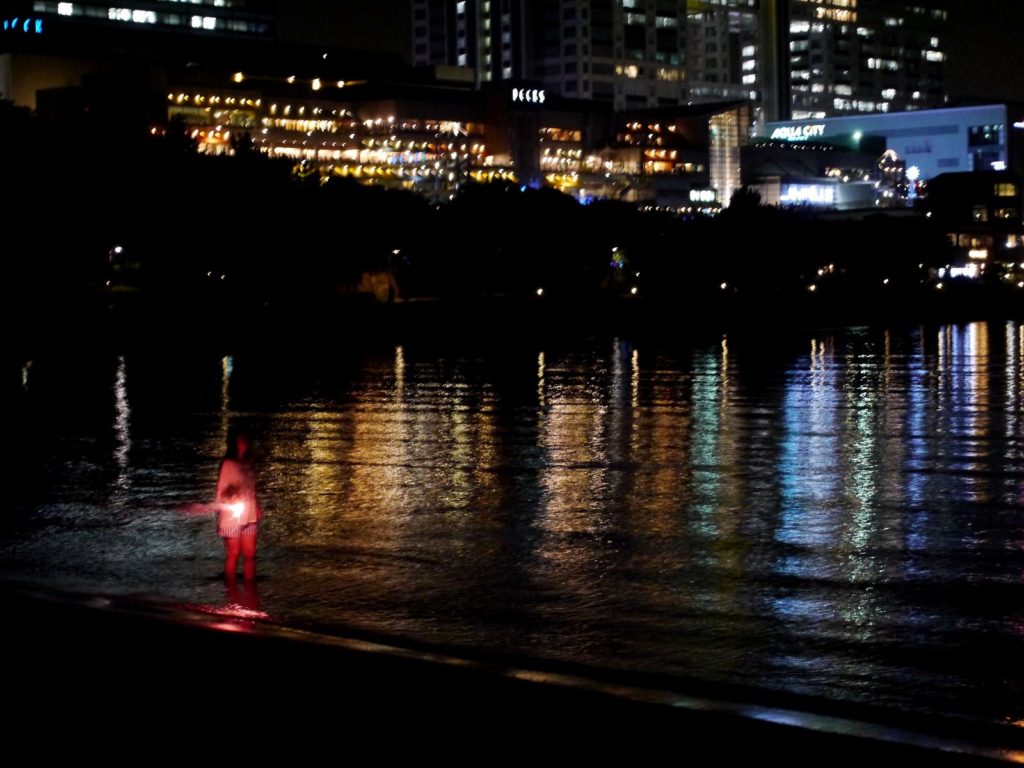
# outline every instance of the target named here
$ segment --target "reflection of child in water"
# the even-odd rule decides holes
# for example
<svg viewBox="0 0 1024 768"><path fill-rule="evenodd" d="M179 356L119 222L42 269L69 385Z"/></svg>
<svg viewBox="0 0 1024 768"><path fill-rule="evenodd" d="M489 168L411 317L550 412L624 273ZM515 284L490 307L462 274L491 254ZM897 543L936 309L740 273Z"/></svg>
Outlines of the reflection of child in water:
<svg viewBox="0 0 1024 768"><path fill-rule="evenodd" d="M221 462L216 497L218 512L218 531L225 544L225 576L230 582L236 578L238 558L241 554L243 562L243 575L247 581L255 578L257 532L262 514L256 495L254 470L250 456L250 441L247 433L233 428L229 433L226 453Z"/></svg>

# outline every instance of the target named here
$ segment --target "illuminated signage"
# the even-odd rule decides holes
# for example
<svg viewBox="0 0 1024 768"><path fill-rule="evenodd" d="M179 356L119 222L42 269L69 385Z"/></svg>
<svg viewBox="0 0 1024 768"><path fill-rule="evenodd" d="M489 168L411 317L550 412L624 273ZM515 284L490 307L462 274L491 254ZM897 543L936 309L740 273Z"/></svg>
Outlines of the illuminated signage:
<svg viewBox="0 0 1024 768"><path fill-rule="evenodd" d="M546 91L542 89L512 88L512 101L517 102L533 104L543 104L546 100Z"/></svg>
<svg viewBox="0 0 1024 768"><path fill-rule="evenodd" d="M953 278L962 277L960 278L976 279L979 275L980 271L978 265L975 263L971 263L964 266L954 266L949 268L948 272L950 277Z"/></svg>
<svg viewBox="0 0 1024 768"><path fill-rule="evenodd" d="M15 31L30 34L43 34L43 20L38 18L30 18L12 17L3 20L3 31Z"/></svg>
<svg viewBox="0 0 1024 768"><path fill-rule="evenodd" d="M774 129L771 135L771 139L775 140L792 141L805 141L812 138L818 138L823 137L825 129L825 124L810 124L802 126L782 126Z"/></svg>
<svg viewBox="0 0 1024 768"><path fill-rule="evenodd" d="M792 204L827 205L833 205L835 198L835 190L833 186L812 184L786 184L783 189L783 193L779 199L781 203Z"/></svg>
<svg viewBox="0 0 1024 768"><path fill-rule="evenodd" d="M691 189L689 192L689 198L691 202L712 203L716 201L716 190L712 189Z"/></svg>

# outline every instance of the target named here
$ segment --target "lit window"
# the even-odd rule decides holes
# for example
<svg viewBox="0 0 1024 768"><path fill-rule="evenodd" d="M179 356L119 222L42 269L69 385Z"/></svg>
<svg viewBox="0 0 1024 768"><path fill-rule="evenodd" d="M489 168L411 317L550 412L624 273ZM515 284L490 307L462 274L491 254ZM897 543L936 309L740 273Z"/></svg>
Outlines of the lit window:
<svg viewBox="0 0 1024 768"><path fill-rule="evenodd" d="M931 47L934 48L938 48L939 46L939 38L937 37L931 37L930 42Z"/></svg>
<svg viewBox="0 0 1024 768"><path fill-rule="evenodd" d="M756 50L755 46L751 45L747 45L742 48L741 56L746 57L751 57L755 56Z"/></svg>
<svg viewBox="0 0 1024 768"><path fill-rule="evenodd" d="M974 206L972 209L972 220L979 222L988 222L988 209L984 206Z"/></svg>
<svg viewBox="0 0 1024 768"><path fill-rule="evenodd" d="M742 71L751 71L755 69L756 65L755 60L751 59L743 61L742 66Z"/></svg>
<svg viewBox="0 0 1024 768"><path fill-rule="evenodd" d="M678 19L674 17L656 16L655 26L658 28L678 28Z"/></svg>
<svg viewBox="0 0 1024 768"><path fill-rule="evenodd" d="M927 50L923 52L926 61L931 62L940 62L944 61L944 54L940 51Z"/></svg>
<svg viewBox="0 0 1024 768"><path fill-rule="evenodd" d="M742 83L745 85L750 85L756 83L756 74L747 74L742 76Z"/></svg>
<svg viewBox="0 0 1024 768"><path fill-rule="evenodd" d="M464 52L458 55L457 60L458 66L467 66L467 56Z"/></svg>
<svg viewBox="0 0 1024 768"><path fill-rule="evenodd" d="M458 15L464 15L466 11L466 2L462 1L457 3L456 10Z"/></svg>
<svg viewBox="0 0 1024 768"><path fill-rule="evenodd" d="M65 2L60 2L57 6L57 13L62 16L71 16L73 13L74 7L73 3Z"/></svg>
<svg viewBox="0 0 1024 768"><path fill-rule="evenodd" d="M1015 183L996 183L994 191L996 197L1011 197L1017 195L1017 188Z"/></svg>
<svg viewBox="0 0 1024 768"><path fill-rule="evenodd" d="M852 86L848 85L836 85L834 88L834 92L839 95L844 96L853 96L853 90Z"/></svg>
<svg viewBox="0 0 1024 768"><path fill-rule="evenodd" d="M191 18L191 27L195 29L214 30L217 24L217 20L215 17L193 16Z"/></svg>
<svg viewBox="0 0 1024 768"><path fill-rule="evenodd" d="M1014 208L999 208L994 211L995 219L1016 219L1020 216L1018 210Z"/></svg>
<svg viewBox="0 0 1024 768"><path fill-rule="evenodd" d="M896 94L896 90L892 88L882 90L882 95L883 99L890 100L894 99Z"/></svg>

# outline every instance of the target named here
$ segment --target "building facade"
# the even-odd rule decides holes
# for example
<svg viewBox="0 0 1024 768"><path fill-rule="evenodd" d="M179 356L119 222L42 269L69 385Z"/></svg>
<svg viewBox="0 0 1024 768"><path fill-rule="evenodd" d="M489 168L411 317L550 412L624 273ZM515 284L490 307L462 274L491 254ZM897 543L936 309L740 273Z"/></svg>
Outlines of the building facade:
<svg viewBox="0 0 1024 768"><path fill-rule="evenodd" d="M618 109L718 100L748 99L755 104L755 121L764 122L781 119L932 108L944 105L944 40L948 21L947 0L547 0L413 0L414 63L473 67L480 81L532 78L562 96L609 101Z"/></svg>
<svg viewBox="0 0 1024 768"><path fill-rule="evenodd" d="M76 0L72 2L53 2L49 0L38 0L25 4L25 12L42 19L45 24L54 25L81 24L85 28L101 26L138 30L153 30L262 39L270 38L272 31L272 3L259 0L130 0L117 4L92 0Z"/></svg>
<svg viewBox="0 0 1024 768"><path fill-rule="evenodd" d="M790 4L789 36L792 113L793 118L816 118L854 112L871 113L942 107L947 102L944 86L945 39L948 19L947 3L941 0L796 0Z"/></svg>

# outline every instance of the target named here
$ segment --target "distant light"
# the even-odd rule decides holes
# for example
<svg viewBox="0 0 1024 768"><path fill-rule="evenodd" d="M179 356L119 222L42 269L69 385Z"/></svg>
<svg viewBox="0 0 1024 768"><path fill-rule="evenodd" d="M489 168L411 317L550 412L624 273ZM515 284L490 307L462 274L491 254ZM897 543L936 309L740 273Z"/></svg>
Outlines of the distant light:
<svg viewBox="0 0 1024 768"><path fill-rule="evenodd" d="M318 78L313 78L311 86L313 91L317 91L321 89L321 80Z"/></svg>
<svg viewBox="0 0 1024 768"><path fill-rule="evenodd" d="M630 293L633 295L637 295L638 291L638 288L634 286L634 287L631 288Z"/></svg>
<svg viewBox="0 0 1024 768"><path fill-rule="evenodd" d="M328 53L325 52L322 56L322 59L325 60L328 58Z"/></svg>
<svg viewBox="0 0 1024 768"><path fill-rule="evenodd" d="M883 285L887 285L889 284L889 280L890 279L886 278L884 279L883 280Z"/></svg>
<svg viewBox="0 0 1024 768"><path fill-rule="evenodd" d="M1020 281L1017 283L1017 287L1020 288L1024 288L1024 281Z"/></svg>
<svg viewBox="0 0 1024 768"><path fill-rule="evenodd" d="M949 272L950 277L953 278L960 277L970 279L975 279L979 276L980 270L978 264L974 263L970 263L961 267L950 267Z"/></svg>
<svg viewBox="0 0 1024 768"><path fill-rule="evenodd" d="M235 83L239 83L243 82L244 78L244 73L239 71L233 74L232 79Z"/></svg>
<svg viewBox="0 0 1024 768"><path fill-rule="evenodd" d="M538 288L536 291L536 295L539 296L543 296L544 290L543 288Z"/></svg>
<svg viewBox="0 0 1024 768"><path fill-rule="evenodd" d="M940 282L936 284L936 289L941 290L943 289L943 284L944 283Z"/></svg>
<svg viewBox="0 0 1024 768"><path fill-rule="evenodd" d="M296 76L292 75L293 76L289 76L286 80L287 83L292 84L296 81Z"/></svg>
<svg viewBox="0 0 1024 768"><path fill-rule="evenodd" d="M817 288L817 286L813 284L809 286L808 289L811 292L815 292Z"/></svg>
<svg viewBox="0 0 1024 768"><path fill-rule="evenodd" d="M919 166L911 166L906 170L906 174L907 178L911 181L915 181L919 179L921 174Z"/></svg>
<svg viewBox="0 0 1024 768"><path fill-rule="evenodd" d="M67 2L59 2L57 10L58 15L65 16L71 16L73 13L73 3Z"/></svg>
<svg viewBox="0 0 1024 768"><path fill-rule="evenodd" d="M346 81L342 80L338 80L340 81L337 81L337 87L340 88L344 88L346 85Z"/></svg>
<svg viewBox="0 0 1024 768"><path fill-rule="evenodd" d="M1014 122L1013 125L1014 128L1024 130L1024 121L1019 121L1021 122Z"/></svg>
<svg viewBox="0 0 1024 768"><path fill-rule="evenodd" d="M1006 161L994 161L990 163L994 171L1005 171L1007 167Z"/></svg>
<svg viewBox="0 0 1024 768"><path fill-rule="evenodd" d="M119 245L115 246L113 250L115 254L116 254L120 255L123 251L123 247Z"/></svg>
<svg viewBox="0 0 1024 768"><path fill-rule="evenodd" d="M979 260L986 260L989 254L987 249L971 249L968 253L969 258Z"/></svg>
<svg viewBox="0 0 1024 768"><path fill-rule="evenodd" d="M926 214L927 219L932 217L932 213L933 212L929 211Z"/></svg>
<svg viewBox="0 0 1024 768"><path fill-rule="evenodd" d="M728 284L726 282L722 282L720 285L720 289L722 290L726 290L728 288Z"/></svg>
<svg viewBox="0 0 1024 768"><path fill-rule="evenodd" d="M854 132L852 136L854 140L854 141L858 142L862 139L863 135L862 131L858 131L860 130Z"/></svg>

